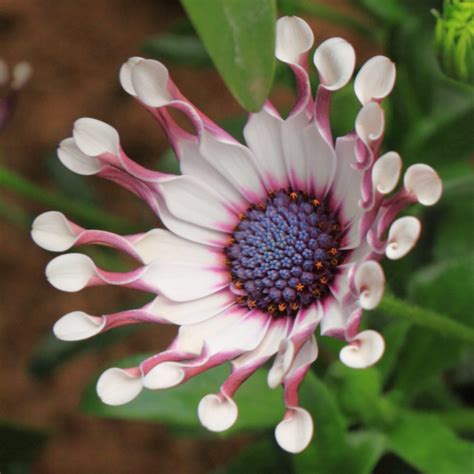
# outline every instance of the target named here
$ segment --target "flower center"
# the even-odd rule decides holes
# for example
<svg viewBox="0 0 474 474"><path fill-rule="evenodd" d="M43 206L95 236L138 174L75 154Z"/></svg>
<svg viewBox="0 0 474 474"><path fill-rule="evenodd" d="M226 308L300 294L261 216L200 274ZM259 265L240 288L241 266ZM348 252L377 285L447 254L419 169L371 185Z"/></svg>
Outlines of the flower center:
<svg viewBox="0 0 474 474"><path fill-rule="evenodd" d="M301 192L281 190L270 194L266 201L250 207L234 230L230 245L224 249L237 296L237 303L252 309L257 308L279 316L296 314L298 310L327 295L338 265L343 259L343 252L339 249L341 237L341 227L335 214L330 209L327 202Z"/></svg>

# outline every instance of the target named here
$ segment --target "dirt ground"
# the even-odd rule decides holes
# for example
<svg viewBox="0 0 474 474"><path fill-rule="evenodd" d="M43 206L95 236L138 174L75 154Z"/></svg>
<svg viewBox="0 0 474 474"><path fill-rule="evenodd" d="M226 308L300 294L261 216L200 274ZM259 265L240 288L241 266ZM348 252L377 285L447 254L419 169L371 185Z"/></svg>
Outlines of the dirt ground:
<svg viewBox="0 0 474 474"><path fill-rule="evenodd" d="M76 408L85 385L98 370L118 358L136 353L163 349L172 336L171 328L157 328L137 333L116 345L78 357L64 365L44 381L35 380L26 370L32 351L58 317L77 308L95 314L113 311L132 303L134 295L119 289L92 289L76 294L61 293L47 284L43 272L51 255L35 246L24 229L0 220L0 279L0 417L50 430L51 438L34 466L34 472L40 474L158 472L163 474L204 473L227 463L244 444L246 440L206 441L172 437L160 425L97 419L80 414ZM22 95L14 119L0 137L1 162L46 188L53 186L44 157L54 152L57 143L70 134L73 121L80 116L92 116L110 123L120 130L123 143L131 156L144 163L164 150L167 145L163 135L128 95L122 92L118 83L118 68L129 56L140 55L140 46L147 37L163 31L182 14L178 0L0 0L0 56L11 64L27 59L34 67L34 77ZM238 114L240 109L216 74L208 70L190 70L185 67L170 66L174 79L193 102L216 120ZM126 192L92 178L106 208L139 223L143 218L142 206ZM369 48L362 40L324 23L316 25L316 41L341 34L357 43L363 58L370 54ZM289 94L281 91L275 95L277 104L288 104ZM31 216L47 210L38 205L26 203ZM15 196L2 190L0 199L25 204Z"/></svg>

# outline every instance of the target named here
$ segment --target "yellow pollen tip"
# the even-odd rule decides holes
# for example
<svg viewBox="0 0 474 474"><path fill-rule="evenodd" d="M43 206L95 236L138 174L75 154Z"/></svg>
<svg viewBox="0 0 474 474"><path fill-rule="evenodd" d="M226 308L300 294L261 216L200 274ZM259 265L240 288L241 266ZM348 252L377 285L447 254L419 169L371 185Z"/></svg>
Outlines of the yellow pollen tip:
<svg viewBox="0 0 474 474"><path fill-rule="evenodd" d="M319 281L320 281L320 283L324 285L327 284L328 280L326 277L321 277Z"/></svg>
<svg viewBox="0 0 474 474"><path fill-rule="evenodd" d="M240 220L244 220L246 219L246 215L242 213L239 214L239 218Z"/></svg>
<svg viewBox="0 0 474 474"><path fill-rule="evenodd" d="M338 261L336 258L332 258L334 259L331 259L331 263L333 266L337 266L339 262Z"/></svg>
<svg viewBox="0 0 474 474"><path fill-rule="evenodd" d="M280 303L278 306L278 310L281 312L285 311L287 307L286 303Z"/></svg>
<svg viewBox="0 0 474 474"><path fill-rule="evenodd" d="M302 283L298 283L297 285L296 283L296 289L299 293L300 292L304 290L304 285Z"/></svg>
<svg viewBox="0 0 474 474"><path fill-rule="evenodd" d="M236 299L237 303L239 304L243 304L245 301L245 296L241 296L243 295L239 296Z"/></svg>
<svg viewBox="0 0 474 474"><path fill-rule="evenodd" d="M255 308L257 304L256 300L254 299L250 299L248 302L248 306L251 308Z"/></svg>
<svg viewBox="0 0 474 474"><path fill-rule="evenodd" d="M316 269L321 270L324 266L323 262L319 261L316 261L314 265Z"/></svg>
<svg viewBox="0 0 474 474"><path fill-rule="evenodd" d="M292 200L295 201L297 199L298 195L296 192L291 192L289 195Z"/></svg>
<svg viewBox="0 0 474 474"><path fill-rule="evenodd" d="M333 247L334 248L330 248L328 251L329 254L335 256L337 253L337 249Z"/></svg>
<svg viewBox="0 0 474 474"><path fill-rule="evenodd" d="M312 202L312 204L316 207L320 205L320 200L316 199L315 198Z"/></svg>
<svg viewBox="0 0 474 474"><path fill-rule="evenodd" d="M267 308L267 311L270 313L274 313L276 310L276 306L274 304L270 304Z"/></svg>
<svg viewBox="0 0 474 474"><path fill-rule="evenodd" d="M241 281L237 281L235 284L235 287L238 289L242 289L243 287L243 285Z"/></svg>
<svg viewBox="0 0 474 474"><path fill-rule="evenodd" d="M297 302L293 302L290 306L291 310L295 311L299 309L299 304Z"/></svg>

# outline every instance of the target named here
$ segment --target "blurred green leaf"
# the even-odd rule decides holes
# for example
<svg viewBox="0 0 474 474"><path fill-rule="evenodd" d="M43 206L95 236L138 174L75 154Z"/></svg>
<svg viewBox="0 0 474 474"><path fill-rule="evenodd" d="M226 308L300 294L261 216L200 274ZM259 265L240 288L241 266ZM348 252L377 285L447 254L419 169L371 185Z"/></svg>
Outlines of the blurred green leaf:
<svg viewBox="0 0 474 474"><path fill-rule="evenodd" d="M182 64L196 67L211 66L212 62L206 50L199 39L193 35L183 35L167 33L167 34L156 36L146 40L142 47L143 51L148 55L162 61L166 61L178 64Z"/></svg>
<svg viewBox="0 0 474 474"><path fill-rule="evenodd" d="M451 260L438 263L423 269L416 273L410 283L410 292L411 300L450 316L453 320L465 324L469 327L473 327L472 312L472 289L474 285L474 257L466 255L463 260ZM395 383L397 388L404 396L409 398L421 390L431 377L437 376L441 371L453 366L459 359L468 347L453 339L445 337L441 334L436 334L419 327L414 327L410 332L405 343L405 347L400 356Z"/></svg>
<svg viewBox="0 0 474 474"><path fill-rule="evenodd" d="M97 396L95 389L95 381L89 385L84 394L81 404L82 410L91 415L122 419L130 419L159 422L211 435L201 427L197 414L197 407L202 397L210 393L217 392L220 386L228 375L229 367L225 365L210 370L191 379L181 386L161 391L150 391L146 390L135 400L123 406L116 407L103 404ZM270 427L274 427L280 420L283 414L283 406L280 390L270 390L267 385L266 378L267 374L265 370L261 369L248 380L238 391L235 397L235 401L239 407L239 417L234 427L223 434L227 435L240 431L259 430ZM135 366L149 355L139 355L116 362L116 366L123 367Z"/></svg>
<svg viewBox="0 0 474 474"><path fill-rule="evenodd" d="M260 110L271 89L275 65L275 33L276 11L275 0L182 0L183 5L218 70L234 96L246 110L255 112Z"/></svg>
<svg viewBox="0 0 474 474"><path fill-rule="evenodd" d="M300 473L323 474L336 473L369 474L383 453L385 448L384 436L376 432L360 431L351 434L346 432L347 422L339 407L335 394L336 390L329 390L328 386L318 379L311 373L307 373L300 392L301 404L312 413L314 421L314 436L312 442L305 451L293 457L295 472ZM372 383L372 388L368 390L362 389L367 393L371 391L377 392L379 388L374 388ZM347 397L358 396L354 391L347 393ZM360 374L360 370L353 373ZM360 397L365 396L361 392Z"/></svg>
<svg viewBox="0 0 474 474"><path fill-rule="evenodd" d="M27 427L12 424L0 419L0 472L3 474L21 474L30 472L30 465L36 458L47 440L47 433Z"/></svg>
<svg viewBox="0 0 474 474"><path fill-rule="evenodd" d="M474 174L470 173L471 178L470 185L463 190L458 188L463 184L459 180L455 180L459 183L457 192L445 192L443 199L438 205L436 210L433 210L435 225L434 239L432 252L435 259L439 261L455 258L461 258L468 254L472 249L472 239L474 234L472 225L474 221L474 206L472 205L474 196L474 187L472 187Z"/></svg>
<svg viewBox="0 0 474 474"><path fill-rule="evenodd" d="M399 0L386 0L382 1L378 0L356 0L356 3L363 7L379 19L390 24L395 24L400 22L410 14L401 3Z"/></svg>
<svg viewBox="0 0 474 474"><path fill-rule="evenodd" d="M295 472L300 473L311 473L318 474L344 472L349 452L349 446L346 436L346 421L338 406L337 401L325 384L315 377L312 373L308 373L303 382L300 393L301 404L312 414L314 425L314 435L311 444L301 453L293 457Z"/></svg>
<svg viewBox="0 0 474 474"><path fill-rule="evenodd" d="M473 464L474 445L459 438L442 423L436 416L409 412L403 412L395 428L388 433L388 441L389 449L422 472L428 474L466 474L472 472Z"/></svg>
<svg viewBox="0 0 474 474"><path fill-rule="evenodd" d="M52 334L47 334L41 339L33 350L28 366L29 372L36 377L40 378L49 376L53 371L74 357L83 353L104 348L128 336L138 329L135 327L123 327L98 335L93 338L81 341L63 341L58 339Z"/></svg>

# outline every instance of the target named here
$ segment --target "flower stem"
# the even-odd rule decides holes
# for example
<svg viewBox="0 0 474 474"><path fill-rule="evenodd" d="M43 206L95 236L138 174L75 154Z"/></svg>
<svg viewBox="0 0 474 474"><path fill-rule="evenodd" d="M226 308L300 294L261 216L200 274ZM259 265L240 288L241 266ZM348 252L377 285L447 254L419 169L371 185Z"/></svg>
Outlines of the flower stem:
<svg viewBox="0 0 474 474"><path fill-rule="evenodd" d="M414 324L428 328L438 332L446 336L458 339L467 343L474 344L474 329L438 313L427 309L422 308L411 303L403 301L391 295L386 295L379 306L381 311L391 316L404 318Z"/></svg>
<svg viewBox="0 0 474 474"><path fill-rule="evenodd" d="M9 189L27 198L40 203L50 208L64 212L71 216L79 219L90 225L99 226L111 231L122 232L131 232L131 226L125 221L119 218L100 211L94 207L78 200L72 200L60 194L43 189L4 167L0 166L0 187Z"/></svg>
<svg viewBox="0 0 474 474"><path fill-rule="evenodd" d="M457 408L444 411L429 411L424 413L433 415L452 429L459 432L466 433L474 433L474 410L470 408Z"/></svg>

